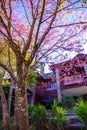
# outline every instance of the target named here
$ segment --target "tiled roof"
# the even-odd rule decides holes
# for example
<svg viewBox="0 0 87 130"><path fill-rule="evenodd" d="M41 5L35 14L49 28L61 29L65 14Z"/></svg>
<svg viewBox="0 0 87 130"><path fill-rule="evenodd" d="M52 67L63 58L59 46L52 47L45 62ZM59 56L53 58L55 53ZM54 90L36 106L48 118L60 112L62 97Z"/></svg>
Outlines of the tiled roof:
<svg viewBox="0 0 87 130"><path fill-rule="evenodd" d="M85 54L82 53L77 55L72 59L80 58L78 59L87 59L87 54Z"/></svg>
<svg viewBox="0 0 87 130"><path fill-rule="evenodd" d="M75 57L71 59L64 62L63 62L56 64L51 65L50 67L54 72L56 67L59 68L63 68L65 65L65 68L67 64L72 63L75 65L74 61L75 63L77 59L84 61L85 59L87 62L87 54L84 54L82 53L75 56Z"/></svg>

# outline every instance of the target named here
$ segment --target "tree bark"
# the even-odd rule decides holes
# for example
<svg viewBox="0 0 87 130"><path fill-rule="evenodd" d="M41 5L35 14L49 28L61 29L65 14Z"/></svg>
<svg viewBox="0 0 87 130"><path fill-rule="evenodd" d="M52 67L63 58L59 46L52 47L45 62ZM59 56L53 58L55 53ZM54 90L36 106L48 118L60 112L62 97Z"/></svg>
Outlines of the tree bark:
<svg viewBox="0 0 87 130"><path fill-rule="evenodd" d="M19 117L19 130L29 130L29 125L28 112L27 96L27 91L26 80L24 79L20 79L18 82L18 103Z"/></svg>
<svg viewBox="0 0 87 130"><path fill-rule="evenodd" d="M10 86L8 98L8 107L9 117L10 115L11 104L12 98L13 88L14 84L11 84Z"/></svg>
<svg viewBox="0 0 87 130"><path fill-rule="evenodd" d="M19 114L18 113L19 117L18 115L19 123L19 130L29 130L29 125L28 110L27 95L27 82L28 68L29 64L28 66L25 65L23 59L19 56L21 55L17 55L16 59L17 58L16 66L17 70L17 80L18 94L18 99L16 95L16 100L18 100L18 112Z"/></svg>
<svg viewBox="0 0 87 130"><path fill-rule="evenodd" d="M8 107L5 95L3 88L0 82L0 92L2 104L2 115L3 125L2 123L3 127L3 130L9 130L9 118Z"/></svg>
<svg viewBox="0 0 87 130"><path fill-rule="evenodd" d="M15 101L14 114L14 130L19 130L19 116L18 103L18 87L16 83L15 86Z"/></svg>

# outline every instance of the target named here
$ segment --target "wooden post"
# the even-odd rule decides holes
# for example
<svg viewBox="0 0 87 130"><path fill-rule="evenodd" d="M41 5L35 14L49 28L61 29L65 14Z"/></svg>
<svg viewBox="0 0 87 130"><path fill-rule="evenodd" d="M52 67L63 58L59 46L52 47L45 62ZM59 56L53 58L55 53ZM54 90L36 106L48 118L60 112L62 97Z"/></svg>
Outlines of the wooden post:
<svg viewBox="0 0 87 130"><path fill-rule="evenodd" d="M85 61L83 64L85 72L86 76L87 74L87 65Z"/></svg>
<svg viewBox="0 0 87 130"><path fill-rule="evenodd" d="M56 75L56 80L57 88L57 92L58 102L61 102L61 97L62 99L61 93L60 84L59 75L58 68L55 69Z"/></svg>

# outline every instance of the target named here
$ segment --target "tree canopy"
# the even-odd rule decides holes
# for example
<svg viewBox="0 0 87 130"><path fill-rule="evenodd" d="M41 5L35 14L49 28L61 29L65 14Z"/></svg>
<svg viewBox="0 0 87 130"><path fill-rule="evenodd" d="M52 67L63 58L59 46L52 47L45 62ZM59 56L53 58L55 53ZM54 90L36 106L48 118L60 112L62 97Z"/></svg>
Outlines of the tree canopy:
<svg viewBox="0 0 87 130"><path fill-rule="evenodd" d="M56 51L58 56L62 54L64 54L59 51L64 52L64 50L69 50L67 51L75 50L76 46L76 45L85 43L87 39L87 37L85 37L86 33L87 24L86 17L87 17L86 4L84 1L78 0L24 0L0 0L0 52L1 50L0 66L2 67L8 72L15 83L15 99L16 103L15 107L17 111L16 115L19 118L15 118L18 125L19 130L29 130L28 112L27 107L27 86L26 82L27 80L28 74L32 72L36 66L35 65L44 57L48 62L48 55L55 51L55 53ZM13 68L15 68L17 73L16 76L13 70ZM6 62L5 63L4 57L6 58ZM78 46L79 49L82 46ZM81 5L84 4L86 5ZM8 53L7 51L8 48Z"/></svg>

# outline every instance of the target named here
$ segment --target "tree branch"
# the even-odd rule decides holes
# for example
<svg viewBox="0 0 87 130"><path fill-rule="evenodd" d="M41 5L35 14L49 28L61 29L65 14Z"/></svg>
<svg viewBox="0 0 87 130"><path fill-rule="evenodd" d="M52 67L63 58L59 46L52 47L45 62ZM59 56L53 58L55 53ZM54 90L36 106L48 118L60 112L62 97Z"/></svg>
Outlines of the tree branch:
<svg viewBox="0 0 87 130"><path fill-rule="evenodd" d="M0 61L0 66L7 71L15 82L17 81L15 76L11 70L10 68L5 65Z"/></svg>
<svg viewBox="0 0 87 130"><path fill-rule="evenodd" d="M57 0L57 3L56 8L53 14L53 16L48 26L40 40L39 43L38 43L35 45L30 57L27 63L28 64L30 64L34 58L35 54L38 50L46 36L50 30L53 23L55 19L57 12L59 6L57 5L60 5L59 0Z"/></svg>
<svg viewBox="0 0 87 130"><path fill-rule="evenodd" d="M36 45L39 32L39 31L41 24L44 12L45 6L45 0L43 0L42 10L41 13L38 25L36 35L35 39L35 43L34 44Z"/></svg>
<svg viewBox="0 0 87 130"><path fill-rule="evenodd" d="M57 14L58 13L62 11L75 4L79 2L81 0L77 0L77 1L71 4L67 5L67 6L62 8L62 9L57 10ZM42 23L46 21L53 16L53 14L51 15L47 18L42 21Z"/></svg>
<svg viewBox="0 0 87 130"><path fill-rule="evenodd" d="M77 23L72 23L63 25L59 25L57 26L51 27L51 29L59 27L64 27L76 25L82 24L80 25L87 24L87 22L75 22Z"/></svg>
<svg viewBox="0 0 87 130"><path fill-rule="evenodd" d="M34 18L33 23L31 26L31 28L30 33L29 33L27 42L24 46L22 53L23 57L25 57L28 49L30 45L32 38L34 28L36 20L36 18Z"/></svg>
<svg viewBox="0 0 87 130"><path fill-rule="evenodd" d="M28 16L25 6L23 0L21 0L21 2L23 6L25 13L27 20L29 25L31 26Z"/></svg>

